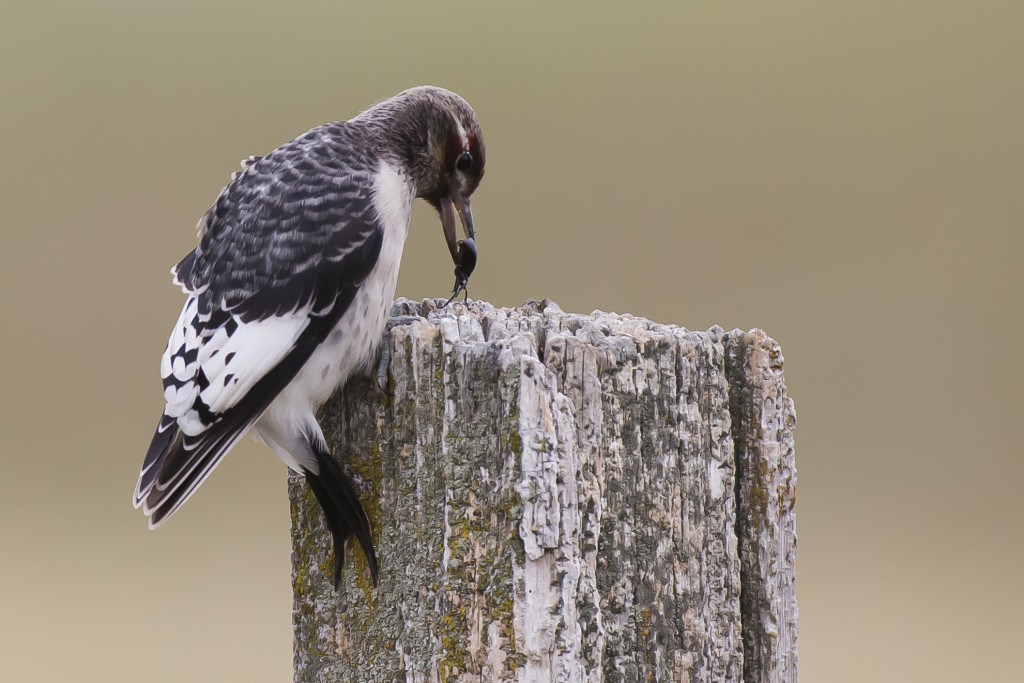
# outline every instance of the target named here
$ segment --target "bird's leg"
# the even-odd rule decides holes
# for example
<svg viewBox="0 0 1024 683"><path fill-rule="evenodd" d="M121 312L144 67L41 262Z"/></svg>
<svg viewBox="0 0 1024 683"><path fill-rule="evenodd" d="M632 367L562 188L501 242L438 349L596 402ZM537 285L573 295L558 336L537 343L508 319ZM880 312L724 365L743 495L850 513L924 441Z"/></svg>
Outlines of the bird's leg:
<svg viewBox="0 0 1024 683"><path fill-rule="evenodd" d="M391 315L385 324L385 329L378 346L378 361L375 372L375 380L378 387L386 396L392 397L393 393L388 388L388 370L391 358L391 350L389 340L390 331L395 327L412 323L424 319L420 316L412 315Z"/></svg>

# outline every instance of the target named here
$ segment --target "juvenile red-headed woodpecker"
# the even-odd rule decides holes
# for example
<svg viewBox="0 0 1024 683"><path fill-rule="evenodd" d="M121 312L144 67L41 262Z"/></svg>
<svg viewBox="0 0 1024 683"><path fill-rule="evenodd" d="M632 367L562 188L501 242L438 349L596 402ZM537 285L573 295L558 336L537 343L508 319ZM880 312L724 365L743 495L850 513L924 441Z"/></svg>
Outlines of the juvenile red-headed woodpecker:
<svg viewBox="0 0 1024 683"><path fill-rule="evenodd" d="M346 540L354 535L362 548L375 583L379 572L369 522L351 480L329 452L314 412L341 384L372 366L393 299L414 199L423 197L437 209L456 270L456 289L463 287L476 261L473 220L469 200L484 174L484 143L475 113L462 97L441 88L424 86L407 90L346 121L319 126L263 156L248 158L198 223L199 245L171 270L187 298L160 363L166 404L142 467L132 502L148 516L151 529L163 524L199 487L238 440L252 429L291 469L303 474L321 507L335 547L335 586L340 578ZM456 216L462 224L466 239L456 240Z"/></svg>

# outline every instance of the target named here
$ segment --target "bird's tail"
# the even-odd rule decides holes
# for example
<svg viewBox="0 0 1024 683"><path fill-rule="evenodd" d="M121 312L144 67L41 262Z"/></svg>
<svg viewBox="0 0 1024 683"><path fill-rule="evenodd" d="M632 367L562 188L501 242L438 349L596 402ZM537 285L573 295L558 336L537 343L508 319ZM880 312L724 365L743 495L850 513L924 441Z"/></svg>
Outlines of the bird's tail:
<svg viewBox="0 0 1024 683"><path fill-rule="evenodd" d="M354 535L362 548L375 586L378 578L378 566L369 522L350 477L344 473L336 460L324 449L314 445L313 449L319 468L319 474L304 470L304 475L324 514L327 526L332 535L334 550L334 588L339 586L345 555L345 542Z"/></svg>

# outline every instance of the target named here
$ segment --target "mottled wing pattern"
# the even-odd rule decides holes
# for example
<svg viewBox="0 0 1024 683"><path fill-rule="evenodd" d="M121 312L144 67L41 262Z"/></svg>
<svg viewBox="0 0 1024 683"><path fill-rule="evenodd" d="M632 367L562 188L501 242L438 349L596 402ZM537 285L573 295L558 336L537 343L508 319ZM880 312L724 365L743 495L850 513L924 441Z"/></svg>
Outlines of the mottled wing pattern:
<svg viewBox="0 0 1024 683"><path fill-rule="evenodd" d="M373 169L369 159L352 156L350 150L362 147L350 139L345 124L332 124L314 129L262 158L251 157L200 222L200 244L173 269L175 280L190 295L173 330L161 364L166 405L140 473L133 502L150 516L150 526L157 526L189 498L239 438L253 425L333 328L378 259L383 237L372 203Z"/></svg>

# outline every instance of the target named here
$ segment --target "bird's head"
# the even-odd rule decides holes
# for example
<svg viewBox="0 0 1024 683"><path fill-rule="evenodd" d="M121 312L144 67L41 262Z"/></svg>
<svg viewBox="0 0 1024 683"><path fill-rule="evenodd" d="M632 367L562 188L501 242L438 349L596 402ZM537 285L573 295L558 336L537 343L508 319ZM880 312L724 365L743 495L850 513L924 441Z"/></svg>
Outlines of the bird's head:
<svg viewBox="0 0 1024 683"><path fill-rule="evenodd" d="M464 242L476 238L470 204L470 197L479 184L484 173L485 151L481 130L474 111L462 97L446 89L430 86L420 86L402 92L374 108L387 123L388 136L395 146L393 150L403 161L416 187L417 196L425 199L439 212L446 241L456 267L471 270L475 260L475 243L459 252ZM466 240L458 241L456 233L456 214L462 225ZM472 264L466 261L472 249Z"/></svg>

